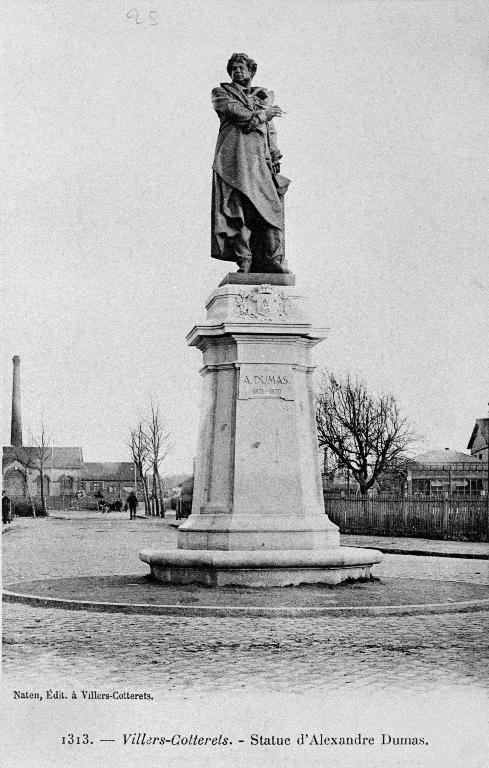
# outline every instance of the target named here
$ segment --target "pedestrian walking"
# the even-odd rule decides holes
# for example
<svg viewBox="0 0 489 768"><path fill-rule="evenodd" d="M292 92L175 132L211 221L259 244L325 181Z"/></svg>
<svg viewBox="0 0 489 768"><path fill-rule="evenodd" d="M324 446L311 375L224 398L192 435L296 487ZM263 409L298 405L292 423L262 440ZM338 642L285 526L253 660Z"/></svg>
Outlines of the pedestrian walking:
<svg viewBox="0 0 489 768"><path fill-rule="evenodd" d="M130 517L130 521L136 517L136 512L138 505L138 500L136 494L132 491L126 499L126 504L129 509Z"/></svg>

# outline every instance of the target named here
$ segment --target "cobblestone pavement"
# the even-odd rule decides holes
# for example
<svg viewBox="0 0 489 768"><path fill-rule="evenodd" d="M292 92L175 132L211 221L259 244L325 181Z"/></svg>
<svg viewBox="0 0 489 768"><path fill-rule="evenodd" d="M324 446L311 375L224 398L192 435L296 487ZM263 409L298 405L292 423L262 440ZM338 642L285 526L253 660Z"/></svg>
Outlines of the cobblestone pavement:
<svg viewBox="0 0 489 768"><path fill-rule="evenodd" d="M489 613L364 618L240 619L204 619L76 612L3 604L4 644L3 687L9 696L6 724L11 736L4 765L8 768L97 768L101 766L249 768L259 767L354 768L447 768L451 767L486 768L486 746L483 735L488 704L489 644ZM3 540L4 583L47 578L147 573L147 566L136 557L140 547L174 547L177 532L164 523L142 519L130 521L124 516L77 515L69 519L18 519ZM488 561L387 554L376 575L391 578L445 580L480 585L489 584ZM376 746L369 751L319 747L255 747L250 744L251 733L289 735L294 741L300 732L334 734L375 734ZM71 691L137 691L148 691L152 702L52 702L13 702L13 689L34 690L62 689L69 700ZM123 747L123 733L226 735L234 740L234 746L219 749ZM380 733L423 736L430 746L420 749L379 747ZM68 751L60 745L61 735L73 731L94 736L94 747ZM99 738L113 739L112 743L99 744Z"/></svg>
<svg viewBox="0 0 489 768"><path fill-rule="evenodd" d="M464 615L338 619L326 623L323 619L206 619L85 614L4 604L5 651L4 674L28 679L42 667L43 675L52 667L74 682L80 676L98 683L109 675L114 680L140 679L142 667L156 686L179 690L197 686L203 691L229 684L287 691L320 688L328 678L328 686L358 685L387 687L394 683L422 690L435 681L444 682L449 678L462 686L472 682L486 688L489 670L488 612ZM173 547L177 538L175 529L140 519L133 521L100 516L69 520L44 519L16 521L16 527L4 539L4 583L78 575L147 573L147 566L138 559L137 551L144 546ZM489 565L486 561L387 555L375 573L379 576L457 581L475 584L489 584ZM137 652L138 670L131 670L129 662Z"/></svg>

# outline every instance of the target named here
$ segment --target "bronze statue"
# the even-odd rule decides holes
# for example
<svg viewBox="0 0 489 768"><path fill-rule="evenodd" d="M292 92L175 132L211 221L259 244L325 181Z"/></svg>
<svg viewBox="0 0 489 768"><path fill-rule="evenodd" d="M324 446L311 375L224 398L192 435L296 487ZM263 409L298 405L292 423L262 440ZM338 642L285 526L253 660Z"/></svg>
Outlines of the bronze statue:
<svg viewBox="0 0 489 768"><path fill-rule="evenodd" d="M286 114L274 103L274 93L260 87L252 87L251 82L257 68L256 63L244 53L234 53L228 62L227 70L233 82L223 83L212 91L212 102L220 120L220 125L213 168L212 219L212 257L237 263L241 272L289 273L284 262L284 212L283 197L290 181L280 174L280 152L277 146L273 118Z"/></svg>

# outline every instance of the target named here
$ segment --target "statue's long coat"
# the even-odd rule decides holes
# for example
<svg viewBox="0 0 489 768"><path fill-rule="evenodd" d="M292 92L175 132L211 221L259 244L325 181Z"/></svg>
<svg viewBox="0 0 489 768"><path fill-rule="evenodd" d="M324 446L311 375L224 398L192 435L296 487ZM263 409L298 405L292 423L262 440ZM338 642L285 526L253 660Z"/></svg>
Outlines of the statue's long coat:
<svg viewBox="0 0 489 768"><path fill-rule="evenodd" d="M266 222L273 227L283 231L283 203L274 184L271 168L273 152L278 154L275 131L271 122L265 120L263 110L273 102L273 94L269 91L266 98L258 98L257 93L264 94L264 89L252 88L250 94L232 83L224 83L212 90L212 101L220 120L220 125L213 166L212 223L212 257L233 261L235 257L227 252L226 241L235 234L244 221L242 194L247 198Z"/></svg>

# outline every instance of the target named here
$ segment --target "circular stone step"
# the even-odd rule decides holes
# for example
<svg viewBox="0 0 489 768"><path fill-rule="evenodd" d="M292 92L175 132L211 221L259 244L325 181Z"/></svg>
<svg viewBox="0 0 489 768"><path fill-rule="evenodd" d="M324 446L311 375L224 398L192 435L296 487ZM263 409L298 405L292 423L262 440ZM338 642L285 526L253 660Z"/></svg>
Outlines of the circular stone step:
<svg viewBox="0 0 489 768"><path fill-rule="evenodd" d="M167 585L139 575L64 578L24 582L7 585L3 594L4 601L28 604L37 607L77 610L199 617L211 616L228 617L280 617L320 616L341 617L469 612L489 609L489 587L461 582L449 582L410 578L394 578L374 579L343 584L334 588L326 585L308 585L270 588L224 587L216 589L197 585Z"/></svg>

